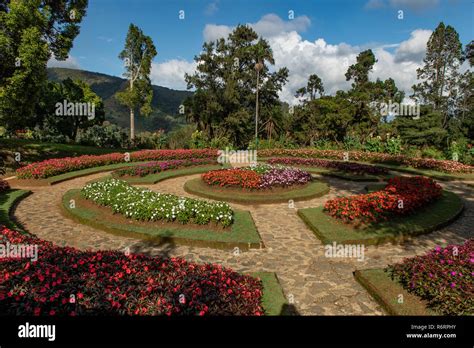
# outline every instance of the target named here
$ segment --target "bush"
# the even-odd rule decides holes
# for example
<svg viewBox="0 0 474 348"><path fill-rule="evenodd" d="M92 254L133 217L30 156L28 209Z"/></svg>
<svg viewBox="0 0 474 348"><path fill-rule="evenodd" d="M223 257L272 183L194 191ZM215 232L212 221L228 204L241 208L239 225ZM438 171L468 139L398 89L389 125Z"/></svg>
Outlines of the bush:
<svg viewBox="0 0 474 348"><path fill-rule="evenodd" d="M206 225L212 223L219 224L226 227L232 224L233 220L233 211L227 203L221 202L212 202L175 196L170 194L161 194L149 190L131 186L124 181L115 179L108 179L108 180L91 183L85 186L81 191L82 195L87 199L94 201L98 205L110 207L114 213L119 213L128 218L143 221L155 221L162 220L170 222L178 222L182 224L186 224L193 223L201 225Z"/></svg>
<svg viewBox="0 0 474 348"><path fill-rule="evenodd" d="M379 153L384 151L384 145L381 139L381 137L377 136L379 137L369 137L364 144L364 149L369 152L375 152Z"/></svg>
<svg viewBox="0 0 474 348"><path fill-rule="evenodd" d="M168 148L173 149L189 149L192 142L192 135L195 130L194 126L186 125L188 126L183 126L168 133L167 136L167 144Z"/></svg>
<svg viewBox="0 0 474 348"><path fill-rule="evenodd" d="M127 256L123 251L81 251L74 248L56 246L51 243L38 238L0 227L0 241L4 244L38 245L38 261L32 261L27 258L0 258L0 313L11 316L26 315L44 316L109 315L260 315L265 314L261 306L263 286L260 280L240 274L216 264L203 264L189 263L180 258L151 257L141 254L131 254Z"/></svg>
<svg viewBox="0 0 474 348"><path fill-rule="evenodd" d="M10 185L9 184L7 181L0 178L0 193L1 193L10 189Z"/></svg>
<svg viewBox="0 0 474 348"><path fill-rule="evenodd" d="M402 141L400 137L396 137L387 137L384 148L385 148L385 151L389 154L395 155L399 155L401 153L402 149Z"/></svg>
<svg viewBox="0 0 474 348"><path fill-rule="evenodd" d="M167 138L164 133L164 131L158 131L156 132L141 132L136 135L134 142L134 146L141 149L164 149L166 146Z"/></svg>
<svg viewBox="0 0 474 348"><path fill-rule="evenodd" d="M462 245L449 245L445 248L437 247L432 251L425 255L404 259L401 263L389 266L387 270L392 278L400 282L405 289L427 301L430 308L444 315L474 315L474 286L473 271L474 239L469 239Z"/></svg>
<svg viewBox="0 0 474 348"><path fill-rule="evenodd" d="M427 158L439 160L444 160L445 158L443 152L433 147L426 147L422 149L421 153L421 157L423 158Z"/></svg>
<svg viewBox="0 0 474 348"><path fill-rule="evenodd" d="M359 137L355 136L346 136L344 139L343 144L343 148L346 150L359 150L363 148L363 147L360 141Z"/></svg>
<svg viewBox="0 0 474 348"><path fill-rule="evenodd" d="M126 130L114 124L109 124L104 121L104 125L94 125L88 128L84 131L78 134L78 143L85 145L102 147L111 148L129 148L129 136Z"/></svg>

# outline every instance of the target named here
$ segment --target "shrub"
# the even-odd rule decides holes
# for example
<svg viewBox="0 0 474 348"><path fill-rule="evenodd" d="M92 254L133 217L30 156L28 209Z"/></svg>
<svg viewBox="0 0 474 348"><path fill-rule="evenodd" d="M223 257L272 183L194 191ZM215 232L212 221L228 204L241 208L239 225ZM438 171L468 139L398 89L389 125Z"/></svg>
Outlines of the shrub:
<svg viewBox="0 0 474 348"><path fill-rule="evenodd" d="M78 135L78 143L83 145L96 146L110 148L125 148L129 147L128 134L126 130L114 124L105 123L104 125L94 125L88 128L84 131Z"/></svg>
<svg viewBox="0 0 474 348"><path fill-rule="evenodd" d="M180 258L149 257L142 254L131 254L127 256L123 251L82 251L68 247L60 247L38 238L0 227L0 242L7 244L38 245L38 260L32 261L26 258L0 258L0 312L4 315L66 316L87 315L260 315L265 314L261 306L263 286L260 280L233 271L220 265L189 263Z"/></svg>
<svg viewBox="0 0 474 348"><path fill-rule="evenodd" d="M375 152L379 153L384 151L384 145L381 139L381 137L377 136L379 137L369 137L364 144L364 149L369 152Z"/></svg>
<svg viewBox="0 0 474 348"><path fill-rule="evenodd" d="M163 131L158 131L156 132L141 132L137 134L134 141L134 145L138 148L143 149L164 149L166 145L167 139Z"/></svg>
<svg viewBox="0 0 474 348"><path fill-rule="evenodd" d="M324 204L324 211L331 216L347 223L355 221L366 222L376 222L385 220L395 215L407 215L417 211L441 196L442 192L441 186L431 179L423 177L396 177L388 180L388 183L384 190L367 194L363 194L329 200Z"/></svg>
<svg viewBox="0 0 474 348"><path fill-rule="evenodd" d="M408 291L420 297L424 300L428 302L428 306L439 313L446 315L474 315L474 274L473 270L474 258L474 238L466 241L463 245L449 245L445 248L437 247L432 251L425 255L404 259L401 263L389 266L387 270L393 279L395 279Z"/></svg>
<svg viewBox="0 0 474 348"><path fill-rule="evenodd" d="M154 192L150 190L131 186L124 181L115 179L107 179L109 180L94 182L87 185L81 190L82 195L87 199L91 200L97 204L103 206L110 207L114 213L119 213L128 218L145 221L155 221L162 220L170 222L178 222L182 224L186 224L193 223L201 225L206 225L212 223L219 224L226 227L232 224L233 220L233 211L227 203L221 202L209 202L202 200L180 197L169 194L163 194Z"/></svg>

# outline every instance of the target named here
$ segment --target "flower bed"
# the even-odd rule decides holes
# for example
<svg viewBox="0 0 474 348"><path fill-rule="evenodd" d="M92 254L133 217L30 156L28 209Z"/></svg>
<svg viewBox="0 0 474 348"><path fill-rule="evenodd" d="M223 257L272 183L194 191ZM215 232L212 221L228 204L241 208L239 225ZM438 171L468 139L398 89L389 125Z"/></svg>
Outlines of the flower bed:
<svg viewBox="0 0 474 348"><path fill-rule="evenodd" d="M187 159L183 160L173 160L157 162L151 162L117 170L113 172L113 175L118 177L129 176L134 176L143 177L151 174L155 174L167 170L209 164L217 164L217 159L214 157L210 158Z"/></svg>
<svg viewBox="0 0 474 348"><path fill-rule="evenodd" d="M356 220L363 222L376 222L385 220L394 215L408 215L420 209L441 196L442 192L441 186L431 179L423 177L396 177L388 180L387 186L381 191L371 193L333 199L326 202L324 206L324 211L331 216L346 222L352 222Z"/></svg>
<svg viewBox="0 0 474 348"><path fill-rule="evenodd" d="M153 161L194 159L199 158L208 158L215 157L217 160L217 150L206 149L200 150L144 150L130 153L128 158L123 153L115 153L95 156L93 155L87 155L76 157L68 157L56 159L51 159L39 162L32 163L16 170L16 174L19 179L37 179L46 178L73 171L100 166L119 163L123 162L126 163L127 159L132 162L143 161Z"/></svg>
<svg viewBox="0 0 474 348"><path fill-rule="evenodd" d="M304 185L312 180L311 174L299 169L280 167L274 167L266 165L259 165L254 167L237 168L211 171L202 175L202 180L209 185L223 187L232 187L257 190L278 187L290 187L296 185Z"/></svg>
<svg viewBox="0 0 474 348"><path fill-rule="evenodd" d="M428 302L428 306L436 311L445 315L474 315L474 239L470 239L462 245L449 245L444 248L439 247L425 255L405 259L401 263L389 266L387 270L393 279L395 279L408 291L417 295Z"/></svg>
<svg viewBox="0 0 474 348"><path fill-rule="evenodd" d="M403 155L393 155L382 153L355 151L331 150L301 149L269 149L267 150L258 150L258 157L284 156L310 158L322 158L338 160L343 160L346 153L351 161L360 161L384 163L395 164L399 164L421 169L428 169L450 173L474 173L474 166L465 165L459 162L447 160L440 160L408 157Z"/></svg>
<svg viewBox="0 0 474 348"><path fill-rule="evenodd" d="M388 173L388 169L381 167L370 165L361 164L352 162L340 161L333 161L321 159L312 158L308 158L286 157L280 158L272 158L267 161L270 164L277 164L303 166L308 166L325 168L332 169L339 171L348 172L359 174L384 175Z"/></svg>
<svg viewBox="0 0 474 348"><path fill-rule="evenodd" d="M8 182L7 181L0 178L0 193L6 191L10 189L10 186Z"/></svg>
<svg viewBox="0 0 474 348"><path fill-rule="evenodd" d="M119 213L125 216L136 220L151 221L163 220L170 222L178 222L183 224L194 223L201 225L212 223L220 224L224 227L231 225L233 221L233 211L227 203L221 202L216 203L164 194L158 193L149 190L131 186L124 181L115 179L108 179L108 180L91 183L85 186L81 191L84 198L91 200L100 205L110 207L114 213Z"/></svg>
<svg viewBox="0 0 474 348"><path fill-rule="evenodd" d="M33 262L26 258L0 258L0 313L7 315L157 315L261 315L265 313L261 306L262 294L262 283L257 279L237 273L220 265L187 263L184 259L176 258L169 259L135 254L126 255L118 251L80 251L73 248L56 246L49 242L8 229L0 226L0 239L2 243L33 245L38 245L38 260Z"/></svg>

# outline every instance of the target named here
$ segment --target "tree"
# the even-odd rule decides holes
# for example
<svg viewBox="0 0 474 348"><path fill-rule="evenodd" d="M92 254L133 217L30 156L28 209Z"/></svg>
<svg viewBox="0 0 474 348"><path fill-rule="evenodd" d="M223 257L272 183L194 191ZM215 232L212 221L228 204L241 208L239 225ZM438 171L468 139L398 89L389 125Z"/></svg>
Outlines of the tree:
<svg viewBox="0 0 474 348"><path fill-rule="evenodd" d="M273 53L267 41L259 37L251 27L239 24L227 38L204 43L202 51L195 59L197 66L196 72L192 75L186 74L185 78L189 89L195 88L195 93L185 101L185 111L188 120L196 124L198 130L204 131L208 138L213 138L217 132L226 137L238 147L246 146L253 138L255 123L254 124L256 89L256 75L255 66L257 62L262 64L259 74L259 104L263 106L259 112L258 132L264 129L267 136L274 133L270 126L276 119L271 114L281 108L278 93L287 80L289 69L283 68L270 73L268 65L274 64Z"/></svg>
<svg viewBox="0 0 474 348"><path fill-rule="evenodd" d="M34 105L38 103L41 96L39 92L46 81L46 64L52 55L59 60L66 59L80 28L79 25L86 12L88 0L1 0L0 5L0 120L10 129L34 123Z"/></svg>
<svg viewBox="0 0 474 348"><path fill-rule="evenodd" d="M304 97L307 93L309 96L309 100L314 100L318 92L321 97L322 97L324 93L324 89L323 84L321 79L318 75L314 74L313 74L309 76L308 82L306 87L299 88L296 92L296 97Z"/></svg>
<svg viewBox="0 0 474 348"><path fill-rule="evenodd" d="M347 81L354 80L352 85L353 89L363 89L369 81L369 73L373 68L374 65L377 61L373 53L370 49L360 53L357 57L357 60L355 64L351 65L345 75Z"/></svg>
<svg viewBox="0 0 474 348"><path fill-rule="evenodd" d="M426 55L423 61L424 64L422 68L417 69L417 78L423 81L413 86L414 93L411 97L419 103L433 106L434 111L440 111L443 115L442 127L446 129L451 115L450 104L452 105L453 92L458 81L458 71L463 59L462 45L459 39L459 35L454 28L441 22L430 37L427 44Z"/></svg>
<svg viewBox="0 0 474 348"><path fill-rule="evenodd" d="M117 93L117 97L119 101L130 109L130 139L133 143L135 136L135 128L134 123L135 111L139 108L141 114L147 116L152 112L151 103L153 95L150 78L151 66L152 60L158 54L151 38L143 33L141 29L134 25L130 24L123 51L119 54L119 58L124 61L126 71L123 75L128 79L129 83L125 91Z"/></svg>

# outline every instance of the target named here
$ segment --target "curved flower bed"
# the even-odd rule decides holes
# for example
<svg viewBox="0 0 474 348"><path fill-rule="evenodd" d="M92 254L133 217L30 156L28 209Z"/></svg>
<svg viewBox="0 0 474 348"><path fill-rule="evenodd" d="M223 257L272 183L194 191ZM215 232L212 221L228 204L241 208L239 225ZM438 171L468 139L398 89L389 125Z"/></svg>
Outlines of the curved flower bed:
<svg viewBox="0 0 474 348"><path fill-rule="evenodd" d="M202 180L209 185L223 187L232 187L257 190L278 187L290 187L296 185L304 185L312 180L311 174L302 170L298 169L282 167L274 167L266 165L259 165L254 167L237 168L211 171L201 175Z"/></svg>
<svg viewBox="0 0 474 348"><path fill-rule="evenodd" d="M10 189L10 186L8 182L7 181L0 178L0 192L2 192L6 191Z"/></svg>
<svg viewBox="0 0 474 348"><path fill-rule="evenodd" d="M459 162L447 160L440 160L420 158L414 158L401 155L393 155L382 153L355 151L331 150L301 149L269 149L267 150L258 150L258 157L284 156L310 158L322 158L339 160L343 160L345 152L349 155L349 159L353 161L360 161L384 163L395 164L401 164L406 166L410 166L414 168L427 169L451 173L474 173L474 166L465 165Z"/></svg>
<svg viewBox="0 0 474 348"><path fill-rule="evenodd" d="M217 164L217 160L214 156L210 158L187 159L183 160L173 160L157 162L151 162L117 170L113 172L113 175L118 177L129 176L134 176L143 177L152 174L160 173L160 172L173 169L209 164Z"/></svg>
<svg viewBox="0 0 474 348"><path fill-rule="evenodd" d="M375 222L385 220L394 215L407 215L415 212L429 203L441 197L442 191L441 186L431 179L423 177L396 177L388 180L388 183L384 190L371 193L333 199L326 202L324 206L324 211L331 216L346 222L352 222L356 220L363 222Z"/></svg>
<svg viewBox="0 0 474 348"><path fill-rule="evenodd" d="M87 155L76 157L68 157L55 159L51 159L39 162L32 163L16 170L16 174L19 179L37 179L46 178L73 171L100 166L125 162L127 159L125 154L119 153L108 154L95 156L91 155ZM133 162L140 161L161 161L166 160L206 158L213 157L217 159L217 150L205 149L201 150L197 149L193 150L144 150L130 153L128 159Z"/></svg>
<svg viewBox="0 0 474 348"><path fill-rule="evenodd" d="M425 255L404 259L401 263L389 266L387 270L393 279L395 279L408 291L417 295L428 302L428 306L436 311L445 315L474 315L474 239L469 239L462 245L449 245L444 248L439 247Z"/></svg>
<svg viewBox="0 0 474 348"><path fill-rule="evenodd" d="M30 245L38 245L38 258L35 262L25 258L0 258L0 313L7 315L70 315L263 315L264 311L261 306L262 294L262 282L249 276L239 274L220 265L187 263L184 259L176 258L169 259L135 254L126 255L118 251L81 251L74 248L56 246L49 242L11 230L0 226L0 241L4 243Z"/></svg>
<svg viewBox="0 0 474 348"><path fill-rule="evenodd" d="M388 173L388 169L381 167L372 165L368 165L351 162L341 161L333 161L321 159L312 158L308 158L286 157L280 158L272 158L267 161L270 164L297 165L295 166L308 166L326 168L335 170L360 174L383 175Z"/></svg>
<svg viewBox="0 0 474 348"><path fill-rule="evenodd" d="M131 186L124 181L115 179L108 179L108 180L91 183L85 186L81 191L84 198L91 200L100 205L110 207L114 213L119 213L125 216L136 220L153 221L162 220L170 222L178 222L183 224L194 223L201 225L205 225L212 222L226 227L231 225L233 221L233 211L227 203L221 202L210 202L154 192L149 190Z"/></svg>

